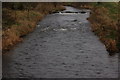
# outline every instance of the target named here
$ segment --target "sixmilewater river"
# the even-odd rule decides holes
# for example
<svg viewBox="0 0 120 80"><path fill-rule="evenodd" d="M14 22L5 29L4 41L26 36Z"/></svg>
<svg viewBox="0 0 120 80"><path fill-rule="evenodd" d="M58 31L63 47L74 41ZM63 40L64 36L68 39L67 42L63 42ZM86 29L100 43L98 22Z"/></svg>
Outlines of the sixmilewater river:
<svg viewBox="0 0 120 80"><path fill-rule="evenodd" d="M43 20L38 23L37 27L34 31L24 38L25 40L21 43L19 44L12 50L7 54L3 54L3 77L6 78L117 78L118 76L118 55L113 56L109 56L107 51L106 51L105 47L99 40L97 36L95 36L91 29L89 21L85 18L89 18L89 10L84 10L87 13L81 14L83 13L75 13L83 10L80 10L67 6L65 11L57 13L47 15Z"/></svg>

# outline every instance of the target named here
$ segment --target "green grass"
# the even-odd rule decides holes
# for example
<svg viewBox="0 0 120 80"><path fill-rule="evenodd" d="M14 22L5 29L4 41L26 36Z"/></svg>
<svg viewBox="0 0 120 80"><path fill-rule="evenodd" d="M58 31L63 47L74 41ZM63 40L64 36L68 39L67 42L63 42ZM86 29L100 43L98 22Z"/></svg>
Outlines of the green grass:
<svg viewBox="0 0 120 80"><path fill-rule="evenodd" d="M106 38L109 38L115 40L117 37L116 31L112 30L111 30L110 34L108 34L107 33Z"/></svg>
<svg viewBox="0 0 120 80"><path fill-rule="evenodd" d="M93 3L91 4L95 7L104 7L108 9L109 15L113 20L117 20L118 18L118 14L117 16L118 12L119 9L118 8L118 3L116 2L104 2L100 3Z"/></svg>

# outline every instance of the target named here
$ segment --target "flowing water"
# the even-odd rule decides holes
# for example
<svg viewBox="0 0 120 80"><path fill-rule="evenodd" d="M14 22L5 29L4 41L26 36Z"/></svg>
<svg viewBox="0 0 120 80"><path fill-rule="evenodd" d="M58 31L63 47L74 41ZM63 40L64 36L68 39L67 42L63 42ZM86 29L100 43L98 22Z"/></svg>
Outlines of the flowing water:
<svg viewBox="0 0 120 80"><path fill-rule="evenodd" d="M85 18L88 18L89 16L90 11L88 10L79 10L72 7L66 7L65 11L52 14L46 16L43 20L38 23L37 27L34 32L30 33L29 35L25 37L23 42L19 44L12 50L7 54L3 54L3 77L8 78L117 78L118 76L118 55L117 55L110 57L107 52L104 45L99 41L98 37L94 35L94 34L91 30L89 21ZM80 13L81 11L85 11L87 13Z"/></svg>

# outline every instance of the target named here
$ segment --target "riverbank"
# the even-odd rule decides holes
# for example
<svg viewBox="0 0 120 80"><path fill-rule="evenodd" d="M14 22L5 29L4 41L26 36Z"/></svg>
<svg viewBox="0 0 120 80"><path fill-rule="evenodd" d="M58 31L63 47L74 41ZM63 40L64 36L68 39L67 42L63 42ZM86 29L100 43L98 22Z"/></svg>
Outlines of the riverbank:
<svg viewBox="0 0 120 80"><path fill-rule="evenodd" d="M104 3L104 2L102 3L83 3L85 4L76 3L76 5L71 5L73 6L80 9L89 9L91 10L91 14L89 18L87 19L90 21L92 30L95 34L96 35L97 35L102 43L104 43L105 47L106 45L106 50L111 54L109 55L113 55L115 53L119 52L120 46L119 33L119 29L118 14L119 14L118 11L119 10L118 7L118 3L112 2Z"/></svg>
<svg viewBox="0 0 120 80"><path fill-rule="evenodd" d="M119 29L118 22L118 3L96 3L95 5L95 3L91 6L93 6L91 14L89 19L88 19L91 23L92 30L99 38L105 45L107 50L110 54L110 55L114 55L112 54L119 52L120 43L119 42L119 38L118 40L119 36L119 32L118 34Z"/></svg>
<svg viewBox="0 0 120 80"><path fill-rule="evenodd" d="M2 39L2 47L3 51L8 51L6 50L12 49L10 48L19 42L20 42L24 39L22 37L33 31L35 29L36 25L38 22L39 21L43 19L46 15L59 10L64 10L65 8L61 5L54 5L54 3L39 3L35 5L38 5L33 8L29 10L24 10L16 9L16 10L11 8L11 9L7 7L3 8L3 24L2 22L3 26ZM18 3L13 3L15 6L17 4L18 6ZM8 3L6 3L4 4L3 2L3 7L6 4ZM8 5L11 5L12 3L11 4L9 2ZM44 5L49 5L47 6L42 6ZM32 5L30 4L28 3L28 5ZM22 5L20 4L19 4L20 6Z"/></svg>

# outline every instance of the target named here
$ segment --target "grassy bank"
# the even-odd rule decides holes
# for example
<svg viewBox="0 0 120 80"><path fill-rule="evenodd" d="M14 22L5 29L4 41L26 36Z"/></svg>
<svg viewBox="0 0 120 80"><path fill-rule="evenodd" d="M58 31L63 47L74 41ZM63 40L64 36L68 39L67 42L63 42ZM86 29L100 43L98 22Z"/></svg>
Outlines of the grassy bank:
<svg viewBox="0 0 120 80"><path fill-rule="evenodd" d="M3 16L2 14L3 19L2 26L3 24L2 40L2 47L3 51L6 51L10 49L11 47L19 42L20 42L24 39L22 37L26 35L34 30L38 21L42 20L44 16L48 14L59 10L63 10L65 8L62 5L53 3L27 3L27 7L28 5L31 7L27 8L26 7L26 2L24 6L24 3L4 3L3 4L3 11L2 9ZM17 9L13 8L17 6ZM7 4L7 6L5 5Z"/></svg>
<svg viewBox="0 0 120 80"><path fill-rule="evenodd" d="M110 52L110 55L112 55L117 52L119 52L119 46L120 48L119 41L119 33L118 33L120 25L119 27L118 24L118 3L117 3L111 2L113 3L92 3L91 5L93 6L92 10L92 14L90 16L89 20L91 23L92 30L98 37L99 35L100 40L104 43L108 52Z"/></svg>
<svg viewBox="0 0 120 80"><path fill-rule="evenodd" d="M120 22L119 22L120 20L117 19L119 19L118 14L120 14L118 11L120 7L119 5L120 5L119 3L113 2L92 2L90 3L68 3L65 5L70 5L77 8L82 9L89 9L91 10L91 14L88 20L91 22L92 31L97 35L102 43L104 43L104 44L106 47L106 49L110 54L111 55L120 51L120 36L119 38L120 31L119 33L120 29Z"/></svg>

